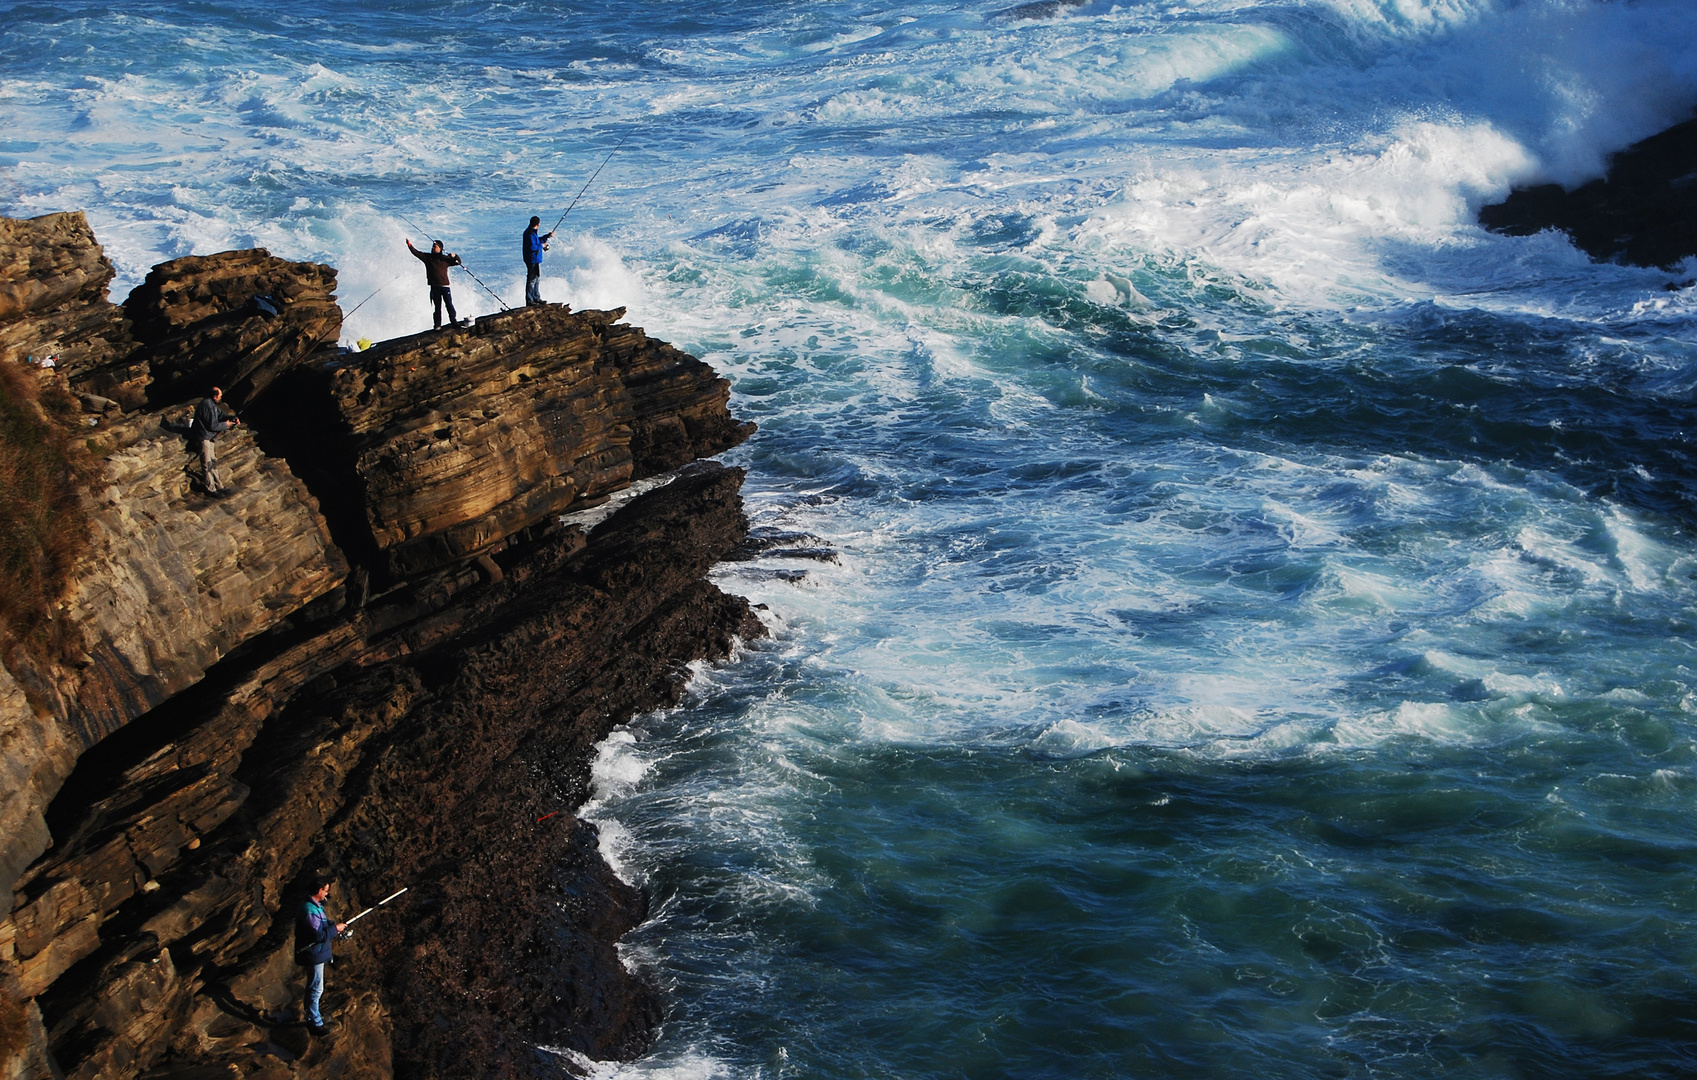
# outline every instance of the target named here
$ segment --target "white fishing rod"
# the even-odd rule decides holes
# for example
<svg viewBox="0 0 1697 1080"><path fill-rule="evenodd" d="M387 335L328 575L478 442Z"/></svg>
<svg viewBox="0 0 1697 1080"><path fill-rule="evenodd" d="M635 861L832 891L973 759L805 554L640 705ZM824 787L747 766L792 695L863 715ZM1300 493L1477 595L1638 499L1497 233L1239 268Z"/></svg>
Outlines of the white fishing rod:
<svg viewBox="0 0 1697 1080"><path fill-rule="evenodd" d="M362 911L351 918L344 925L350 928L353 923L364 917L408 891L411 887L405 887Z"/></svg>

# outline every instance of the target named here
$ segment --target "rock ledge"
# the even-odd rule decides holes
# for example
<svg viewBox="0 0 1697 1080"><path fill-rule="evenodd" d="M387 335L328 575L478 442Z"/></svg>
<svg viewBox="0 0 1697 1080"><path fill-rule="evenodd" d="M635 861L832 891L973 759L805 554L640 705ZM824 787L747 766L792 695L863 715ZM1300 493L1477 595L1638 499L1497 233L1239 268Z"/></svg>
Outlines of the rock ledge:
<svg viewBox="0 0 1697 1080"><path fill-rule="evenodd" d="M84 498L91 524L85 553L51 616L79 647L63 660L11 651L0 670L0 1077L530 1077L566 1075L544 1044L608 1060L642 1053L661 1015L657 992L620 962L615 942L645 916L645 901L600 859L593 825L578 819L595 744L630 715L678 702L690 660L727 657L737 641L764 633L747 604L708 583L707 572L746 542L740 471L706 460L753 432L728 413L729 386L703 363L606 313L545 305L481 318L473 327L399 338L355 355L330 346L341 329L333 269L250 251L191 257L158 266L121 306L105 297L112 270L80 213L0 224L0 364L55 353L60 366L33 374L77 395L100 475ZM333 1036L312 1040L297 1017L302 971L293 964L291 926L306 880L320 871L339 876L331 908L344 914L408 884L412 891L340 948L326 1003L338 1022ZM247 421L216 444L228 497L209 498L180 426L195 399L215 382ZM665 477L588 531L561 521L639 480Z"/></svg>

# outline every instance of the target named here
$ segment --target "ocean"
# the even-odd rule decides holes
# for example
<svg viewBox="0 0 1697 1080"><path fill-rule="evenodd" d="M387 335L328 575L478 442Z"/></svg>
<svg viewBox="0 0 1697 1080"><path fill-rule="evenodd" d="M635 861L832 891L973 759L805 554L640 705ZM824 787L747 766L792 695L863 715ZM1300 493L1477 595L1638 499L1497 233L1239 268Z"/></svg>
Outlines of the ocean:
<svg viewBox="0 0 1697 1080"><path fill-rule="evenodd" d="M1697 650L1696 292L1663 289L1682 274L1592 263L1561 237L1487 235L1473 214L1518 183L1592 178L1611 152L1687 117L1697 98L1697 7L1681 0L1157 0L1009 9L1004 0L578 4L302 0L285 5L0 2L0 213L84 209L118 270L119 299L162 259L247 246L339 266L348 343L428 327L426 288L402 241L440 236L476 276L455 280L462 316L523 299L518 237L532 213L552 223L591 177L545 261L545 299L608 308L715 365L760 433L736 452L753 525L829 555L726 564L716 580L764 607L770 638L696 672L683 707L638 719L602 745L591 806L608 858L653 899L624 956L666 989L669 1012L652 1053L635 1063L575 1063L600 1078L1682 1077L1697 1073Z"/></svg>

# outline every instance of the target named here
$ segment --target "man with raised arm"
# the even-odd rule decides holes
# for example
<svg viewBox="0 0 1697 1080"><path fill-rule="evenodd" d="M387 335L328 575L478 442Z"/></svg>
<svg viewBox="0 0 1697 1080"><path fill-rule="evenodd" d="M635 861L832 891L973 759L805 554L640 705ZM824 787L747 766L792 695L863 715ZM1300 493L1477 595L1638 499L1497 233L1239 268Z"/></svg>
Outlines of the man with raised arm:
<svg viewBox="0 0 1697 1080"><path fill-rule="evenodd" d="M434 317L434 326L439 329L442 324L442 307L446 304L450 326L458 321L451 295L449 272L451 266L462 265L458 254L444 253L441 240L432 241L431 252L422 252L415 248L408 237L405 241L409 251L425 265Z"/></svg>

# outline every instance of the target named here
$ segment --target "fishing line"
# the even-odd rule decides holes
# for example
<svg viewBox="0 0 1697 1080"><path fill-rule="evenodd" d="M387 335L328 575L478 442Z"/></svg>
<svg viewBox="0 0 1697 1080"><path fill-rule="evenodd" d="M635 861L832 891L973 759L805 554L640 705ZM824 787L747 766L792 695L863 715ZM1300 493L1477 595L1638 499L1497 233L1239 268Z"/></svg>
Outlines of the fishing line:
<svg viewBox="0 0 1697 1080"><path fill-rule="evenodd" d="M599 175L611 158L624 144L635 130L631 128L604 160L556 222L555 226L550 230L550 234L558 230L559 226Z"/></svg>
<svg viewBox="0 0 1697 1080"><path fill-rule="evenodd" d="M477 276L464 262L462 257L459 267L463 270L499 304L503 311L513 310L500 296ZM405 215L398 212L396 215L433 243L437 242L440 238L433 236Z"/></svg>
<svg viewBox="0 0 1697 1080"><path fill-rule="evenodd" d="M375 289L357 305L343 316L344 323L363 306L389 285L398 281L405 275L404 271L387 282Z"/></svg>

